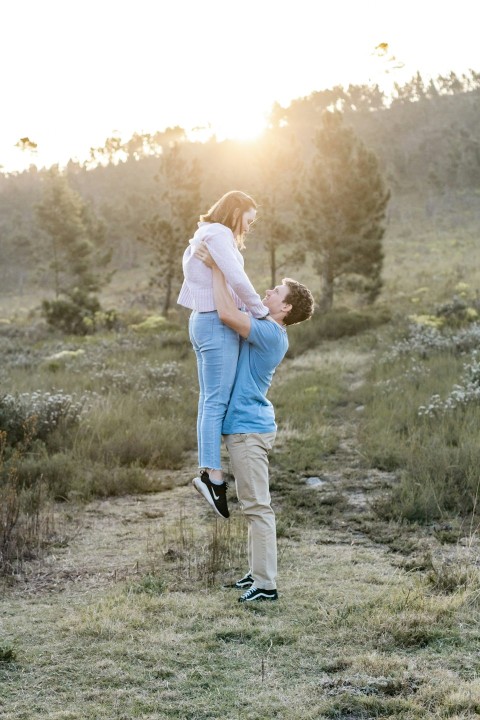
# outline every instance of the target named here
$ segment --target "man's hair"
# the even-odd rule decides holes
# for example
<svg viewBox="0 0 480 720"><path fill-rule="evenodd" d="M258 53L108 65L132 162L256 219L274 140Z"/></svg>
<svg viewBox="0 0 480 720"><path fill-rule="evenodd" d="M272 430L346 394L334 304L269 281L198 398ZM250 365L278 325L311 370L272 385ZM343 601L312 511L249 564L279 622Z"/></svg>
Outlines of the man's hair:
<svg viewBox="0 0 480 720"><path fill-rule="evenodd" d="M290 278L284 278L281 283L290 289L283 302L293 305L291 309L283 319L283 323L288 326L310 319L314 311L314 299L312 294L308 288L300 283Z"/></svg>
<svg viewBox="0 0 480 720"><path fill-rule="evenodd" d="M237 190L226 192L206 213L200 216L200 221L214 223L220 223L231 229L235 233L240 218L244 213L251 209L256 209L257 205L253 198L241 191ZM238 245L242 250L244 247L243 234L235 236Z"/></svg>

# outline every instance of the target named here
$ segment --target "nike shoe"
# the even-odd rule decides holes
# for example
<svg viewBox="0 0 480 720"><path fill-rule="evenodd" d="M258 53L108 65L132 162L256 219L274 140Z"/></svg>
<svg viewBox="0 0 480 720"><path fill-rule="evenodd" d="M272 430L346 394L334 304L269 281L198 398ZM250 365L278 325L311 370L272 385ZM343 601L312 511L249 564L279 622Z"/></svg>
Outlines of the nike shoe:
<svg viewBox="0 0 480 720"><path fill-rule="evenodd" d="M278 595L277 590L266 590L257 588L253 585L237 600L242 603L246 602L259 601L274 601L278 600Z"/></svg>
<svg viewBox="0 0 480 720"><path fill-rule="evenodd" d="M224 519L229 519L229 512L227 503L226 492L228 487L226 481L219 485L211 482L207 471L202 471L201 476L193 479L192 483L197 491L204 497L218 515Z"/></svg>

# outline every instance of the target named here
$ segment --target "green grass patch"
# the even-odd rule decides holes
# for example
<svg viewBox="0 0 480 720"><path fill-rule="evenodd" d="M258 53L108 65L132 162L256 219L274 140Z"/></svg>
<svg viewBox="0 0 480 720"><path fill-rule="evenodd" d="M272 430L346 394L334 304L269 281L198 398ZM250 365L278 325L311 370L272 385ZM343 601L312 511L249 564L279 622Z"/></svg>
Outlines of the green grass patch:
<svg viewBox="0 0 480 720"><path fill-rule="evenodd" d="M105 405L100 403L91 410L76 434L73 445L73 452L77 457L104 464L108 467L116 465L125 466L136 465L144 467L175 468L181 464L184 452L195 445L195 414L192 410L192 389L185 374L182 385L175 386L173 397L153 399L146 398L141 402L134 392L127 395L111 397Z"/></svg>
<svg viewBox="0 0 480 720"><path fill-rule="evenodd" d="M326 459L335 454L339 444L339 416L343 415L348 404L344 379L344 367L340 367L326 350L324 362L308 363L308 357L285 367L277 382L272 389L272 401L275 407L279 433L270 457L271 470L270 483L271 490L281 496L278 514L278 533L285 537L296 538L297 528L312 522L317 523L342 512L347 504L341 492L321 493L305 485L305 478L314 475L320 475L325 465Z"/></svg>
<svg viewBox="0 0 480 720"><path fill-rule="evenodd" d="M300 473L317 470L323 458L336 450L338 443L337 434L332 426L331 419L333 409L343 401L341 382L339 373L329 369L328 370L294 370L285 376L282 382L274 386L271 396L276 412L277 421L280 431L272 456L272 462L283 470Z"/></svg>
<svg viewBox="0 0 480 720"><path fill-rule="evenodd" d="M155 486L143 468L178 468L183 461L184 453L195 445L195 414L192 410L192 394L196 394L193 356L186 331L167 324L144 333L127 332L52 340L48 337L23 348L26 357L19 366L14 343L5 357L4 367L10 384L18 392L3 408L2 421L13 439L23 435L22 418L30 413L35 415L35 433L18 466L19 480L27 487L33 487L41 478L54 498L63 499L155 490ZM32 374L29 362L36 363L36 373Z"/></svg>
<svg viewBox="0 0 480 720"><path fill-rule="evenodd" d="M17 651L14 645L9 643L1 642L0 645L0 663L7 663L14 662L17 658Z"/></svg>
<svg viewBox="0 0 480 720"><path fill-rule="evenodd" d="M385 501L377 503L377 509L384 517L403 518L410 520L430 520L450 514L468 514L476 509L479 489L480 448L478 444L478 428L480 421L480 406L474 402L465 403L446 411L434 411L426 415L421 409L430 407L432 396L447 398L460 378L465 358L448 351L423 358L408 357L377 365L368 384L364 390L366 409L363 419L361 433L362 451L370 464L381 469L398 471L399 482Z"/></svg>

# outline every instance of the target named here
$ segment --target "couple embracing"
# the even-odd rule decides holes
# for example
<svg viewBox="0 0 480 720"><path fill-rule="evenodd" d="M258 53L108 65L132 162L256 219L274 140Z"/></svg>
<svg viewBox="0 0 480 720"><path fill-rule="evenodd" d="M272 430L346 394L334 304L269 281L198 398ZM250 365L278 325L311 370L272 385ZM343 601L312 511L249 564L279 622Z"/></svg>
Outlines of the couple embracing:
<svg viewBox="0 0 480 720"><path fill-rule="evenodd" d="M260 298L245 272L243 259L244 239L256 217L257 207L254 199L240 191L230 191L223 196L199 219L198 228L183 255L184 282L177 303L192 310L189 321L189 335L196 355L200 390L197 421L198 456L200 475L193 479L193 485L220 517L228 519L227 488L221 468L221 442L223 437L228 451L239 503L248 523L248 571L234 586L244 591L239 602L277 600L277 550L275 516L271 503L269 487L268 454L274 443L277 429L273 407L267 396L275 370L284 357L288 347L287 327L310 318L314 308L313 297L309 290L297 281L287 278Z"/></svg>

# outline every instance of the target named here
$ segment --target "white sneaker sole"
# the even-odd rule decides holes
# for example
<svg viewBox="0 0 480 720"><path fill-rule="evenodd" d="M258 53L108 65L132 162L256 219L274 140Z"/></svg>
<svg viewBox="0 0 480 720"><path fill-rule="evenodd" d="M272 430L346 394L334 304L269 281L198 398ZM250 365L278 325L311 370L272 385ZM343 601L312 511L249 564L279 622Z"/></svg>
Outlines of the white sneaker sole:
<svg viewBox="0 0 480 720"><path fill-rule="evenodd" d="M208 491L208 490L203 482L200 478L197 477L192 480L193 485L199 494L202 495L212 508L219 517L226 521L229 518L225 518L218 510L215 505L213 500Z"/></svg>
<svg viewBox="0 0 480 720"><path fill-rule="evenodd" d="M239 602L241 603L256 602L262 602L266 601L270 602L279 600L278 599L278 594L277 596L257 595L257 596L250 598L243 599L239 598Z"/></svg>

